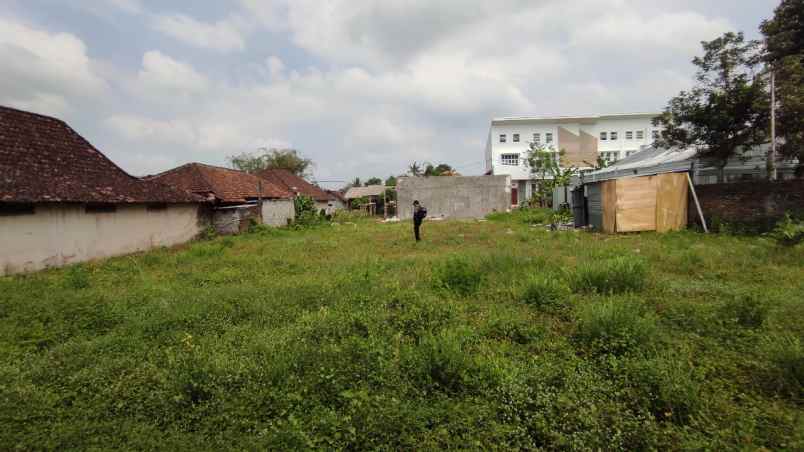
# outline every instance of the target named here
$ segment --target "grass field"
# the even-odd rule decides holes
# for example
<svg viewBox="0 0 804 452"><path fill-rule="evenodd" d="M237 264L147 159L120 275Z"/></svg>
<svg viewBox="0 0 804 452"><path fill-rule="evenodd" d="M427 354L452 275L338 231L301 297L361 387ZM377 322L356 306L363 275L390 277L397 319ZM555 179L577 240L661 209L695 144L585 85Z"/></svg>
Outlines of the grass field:
<svg viewBox="0 0 804 452"><path fill-rule="evenodd" d="M0 449L301 449L305 448L400 449L482 448L491 449L804 449L804 247L782 249L769 239L692 233L605 235L577 232L550 232L531 227L512 216L500 215L492 222L426 222L423 243L413 244L410 224L378 224L364 221L299 231L270 230L24 276L0 278Z"/></svg>

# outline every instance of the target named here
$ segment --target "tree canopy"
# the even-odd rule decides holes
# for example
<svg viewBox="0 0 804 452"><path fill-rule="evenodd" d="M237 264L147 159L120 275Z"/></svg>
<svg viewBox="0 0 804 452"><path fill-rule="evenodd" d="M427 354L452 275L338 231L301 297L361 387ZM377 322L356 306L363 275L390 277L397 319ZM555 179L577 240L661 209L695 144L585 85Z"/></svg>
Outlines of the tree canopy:
<svg viewBox="0 0 804 452"><path fill-rule="evenodd" d="M781 139L779 149L780 153L788 157L797 157L804 165L804 0L783 0L776 10L773 18L762 23L760 29L765 37L766 48L765 59L775 74L776 95L778 103L776 115L777 119L777 134Z"/></svg>
<svg viewBox="0 0 804 452"><path fill-rule="evenodd" d="M236 155L228 156L227 160L232 167L246 172L253 173L266 169L286 169L299 176L305 177L313 165L313 163L311 159L301 157L296 149L271 149L264 150L260 153L243 153Z"/></svg>
<svg viewBox="0 0 804 452"><path fill-rule="evenodd" d="M747 41L742 33L729 32L714 40L702 43L704 54L694 59L693 64L697 66L696 85L689 91L683 91L671 99L661 115L654 119L654 124L665 128L656 144L663 147L698 147L702 157L713 158L722 168L728 159L734 155L739 147L748 147L762 144L768 140L769 118L769 97L767 93L767 78L761 70L761 43L757 41Z"/></svg>

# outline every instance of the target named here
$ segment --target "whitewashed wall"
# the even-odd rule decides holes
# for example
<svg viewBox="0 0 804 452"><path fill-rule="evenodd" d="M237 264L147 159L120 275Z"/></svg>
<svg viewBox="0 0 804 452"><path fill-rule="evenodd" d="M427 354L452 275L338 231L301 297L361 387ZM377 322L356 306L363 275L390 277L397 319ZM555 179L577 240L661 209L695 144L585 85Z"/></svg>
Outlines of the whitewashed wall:
<svg viewBox="0 0 804 452"><path fill-rule="evenodd" d="M147 250L156 247L176 245L193 239L205 225L200 219L198 205L170 205L164 210L148 210L145 205L118 206L116 212L100 213L85 213L83 205L57 204L35 206L35 213L28 215L0 216L0 275L30 271Z"/></svg>

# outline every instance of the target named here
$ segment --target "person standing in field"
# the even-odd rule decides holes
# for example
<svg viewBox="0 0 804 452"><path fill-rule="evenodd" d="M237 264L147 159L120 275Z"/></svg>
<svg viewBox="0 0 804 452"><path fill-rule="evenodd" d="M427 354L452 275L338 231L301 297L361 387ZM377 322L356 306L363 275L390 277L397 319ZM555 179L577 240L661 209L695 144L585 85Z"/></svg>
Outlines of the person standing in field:
<svg viewBox="0 0 804 452"><path fill-rule="evenodd" d="M413 213L414 231L415 239L417 242L421 240L420 235L420 228L423 221L427 214L427 209L420 205L419 200L414 200L413 205Z"/></svg>

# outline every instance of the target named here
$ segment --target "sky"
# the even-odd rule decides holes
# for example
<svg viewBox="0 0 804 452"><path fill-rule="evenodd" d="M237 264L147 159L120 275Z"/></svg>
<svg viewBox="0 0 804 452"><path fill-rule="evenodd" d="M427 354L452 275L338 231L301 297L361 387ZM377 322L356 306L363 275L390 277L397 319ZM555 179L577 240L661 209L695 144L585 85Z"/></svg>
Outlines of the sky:
<svg viewBox="0 0 804 452"><path fill-rule="evenodd" d="M700 51L700 42L734 29L755 38L760 21L771 16L777 0L197 0L0 0L0 104L61 118L124 169L135 175L154 174L191 161L225 166L226 156L266 148L293 148L314 161L313 178L332 188L354 178L402 174L412 161L451 164L464 174L482 174L485 145L491 117L533 115L574 115L661 111L669 98L692 85L694 68L690 62Z"/></svg>

